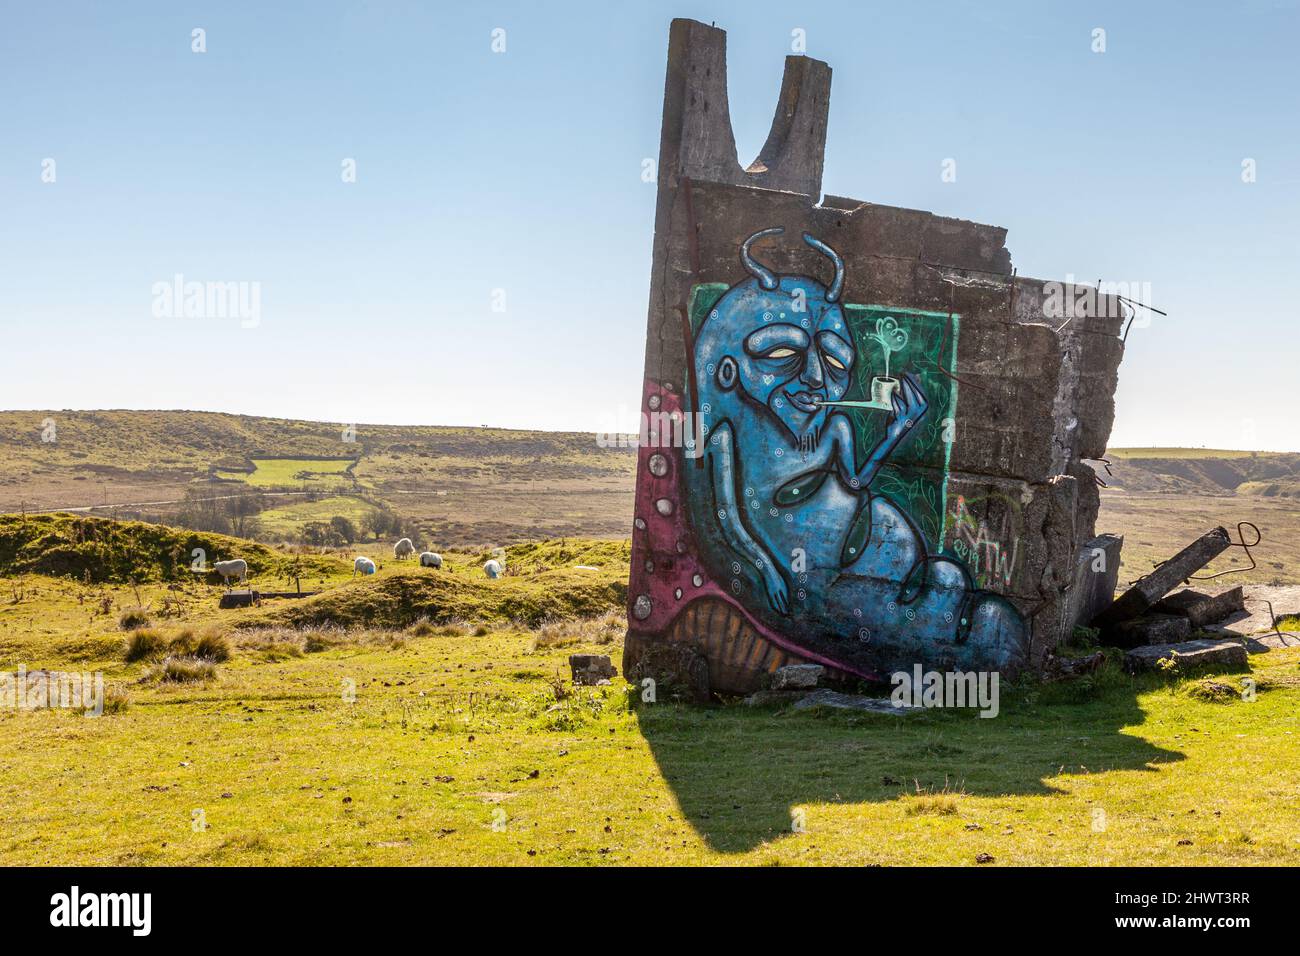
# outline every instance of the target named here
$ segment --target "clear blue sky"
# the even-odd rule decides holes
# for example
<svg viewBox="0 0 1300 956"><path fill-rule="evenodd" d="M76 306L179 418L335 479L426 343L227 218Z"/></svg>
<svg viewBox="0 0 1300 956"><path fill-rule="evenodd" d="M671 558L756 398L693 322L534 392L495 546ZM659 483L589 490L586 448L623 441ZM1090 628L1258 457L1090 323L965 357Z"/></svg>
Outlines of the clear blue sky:
<svg viewBox="0 0 1300 956"><path fill-rule="evenodd" d="M1150 283L1154 304L1171 314L1129 334L1113 443L1300 450L1300 314L1293 285L1300 274L1300 13L1295 2L919 3L603 2L2 3L0 34L0 408L192 408L348 422L475 424L590 430L611 427L640 397L655 187L640 180L643 159L656 156L668 26L672 16L691 16L728 29L731 108L742 162L750 161L766 136L793 28L806 30L808 52L834 67L825 191L1003 225L1021 275ZM179 273L191 280L260 282L262 311L256 329L232 319L154 317L152 286ZM940 162L957 159L957 182L941 182ZM193 28L206 30L207 53L191 52ZM1106 29L1106 53L1091 52L1093 28ZM1242 183L1242 159L1256 160L1257 182ZM356 159L357 182L342 182L343 159ZM506 30L506 52L492 53L491 32ZM505 313L492 311L492 289L505 289ZM42 183L43 160L54 159L56 182Z"/></svg>

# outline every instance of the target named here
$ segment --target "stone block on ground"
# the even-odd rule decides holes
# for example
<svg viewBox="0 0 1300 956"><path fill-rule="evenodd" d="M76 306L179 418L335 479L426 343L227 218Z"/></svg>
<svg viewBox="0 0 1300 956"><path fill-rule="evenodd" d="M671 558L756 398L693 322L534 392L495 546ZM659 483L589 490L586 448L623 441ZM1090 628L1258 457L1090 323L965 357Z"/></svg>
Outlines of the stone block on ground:
<svg viewBox="0 0 1300 956"><path fill-rule="evenodd" d="M1247 650L1241 641L1201 639L1173 644L1141 646L1129 651L1125 658L1125 667L1131 673L1155 669L1162 659L1172 659L1181 667L1208 665L1231 667L1245 666L1247 662Z"/></svg>
<svg viewBox="0 0 1300 956"><path fill-rule="evenodd" d="M1066 606L1068 615L1066 634L1075 626L1086 626L1113 603L1120 568L1123 537L1110 534L1102 534L1084 543L1076 555L1074 577Z"/></svg>
<svg viewBox="0 0 1300 956"><path fill-rule="evenodd" d="M836 710L855 711L902 715L919 710L919 708L895 706L891 698L875 698L838 692L826 689L821 689L809 694L794 704L793 710L807 710L822 708Z"/></svg>
<svg viewBox="0 0 1300 956"><path fill-rule="evenodd" d="M1238 586L1216 595L1209 595L1190 589L1179 590L1168 595L1156 604L1154 610L1164 613L1185 616L1194 630L1221 621L1233 613L1244 610L1244 594L1242 586Z"/></svg>
<svg viewBox="0 0 1300 956"><path fill-rule="evenodd" d="M1048 656L1044 665L1044 678L1049 681L1064 680L1080 677L1097 672L1105 662L1105 655L1101 650L1092 654L1076 658L1059 657L1053 654Z"/></svg>
<svg viewBox="0 0 1300 956"><path fill-rule="evenodd" d="M573 682L577 685L586 686L594 686L603 681L608 681L618 674L608 655L573 654L569 658Z"/></svg>
<svg viewBox="0 0 1300 956"><path fill-rule="evenodd" d="M788 690L780 690L764 689L756 692L745 698L746 705L754 707L782 706L796 703L809 695L813 691L796 689Z"/></svg>
<svg viewBox="0 0 1300 956"><path fill-rule="evenodd" d="M1231 544L1227 529L1218 527L1203 535L1174 556L1140 579L1092 623L1105 631L1144 613L1169 592L1224 551Z"/></svg>
<svg viewBox="0 0 1300 956"><path fill-rule="evenodd" d="M777 668L771 675L769 689L776 691L814 688L825 672L825 667L815 664L792 664Z"/></svg>
<svg viewBox="0 0 1300 956"><path fill-rule="evenodd" d="M219 601L219 609L228 609L254 606L260 603L261 595L257 590L232 590L223 593Z"/></svg>
<svg viewBox="0 0 1300 956"><path fill-rule="evenodd" d="M1146 645L1173 644L1191 639L1193 629L1188 619L1181 615L1152 612L1119 625L1110 632L1108 636L1118 647L1134 647Z"/></svg>

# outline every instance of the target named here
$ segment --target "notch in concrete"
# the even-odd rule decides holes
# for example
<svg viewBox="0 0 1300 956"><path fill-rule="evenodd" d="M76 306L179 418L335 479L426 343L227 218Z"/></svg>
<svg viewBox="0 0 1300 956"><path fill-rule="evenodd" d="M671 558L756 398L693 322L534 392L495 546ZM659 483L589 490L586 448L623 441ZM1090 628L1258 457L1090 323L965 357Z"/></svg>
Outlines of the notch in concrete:
<svg viewBox="0 0 1300 956"><path fill-rule="evenodd" d="M745 169L739 162L729 111L725 31L690 19L674 19L671 24L659 169L660 180L674 184L681 178L785 191L820 198L832 70L827 63L804 56L786 56L782 85L770 131L758 158Z"/></svg>

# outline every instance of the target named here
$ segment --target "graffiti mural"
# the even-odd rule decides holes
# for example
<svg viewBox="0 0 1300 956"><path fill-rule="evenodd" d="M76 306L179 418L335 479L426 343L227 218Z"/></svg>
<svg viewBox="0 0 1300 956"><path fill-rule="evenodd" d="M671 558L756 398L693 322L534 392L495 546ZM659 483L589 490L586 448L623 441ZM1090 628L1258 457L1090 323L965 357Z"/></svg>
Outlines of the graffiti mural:
<svg viewBox="0 0 1300 956"><path fill-rule="evenodd" d="M647 594L634 597L633 618L660 627L695 598L727 600L769 641L792 654L872 678L919 661L973 669L1001 669L1020 657L1026 625L1006 599L977 587L967 564L945 549L947 469L958 390L953 374L959 316L842 302L846 267L837 251L808 233L801 238L834 268L829 286L804 275L778 275L761 263L753 247L784 232L774 227L749 236L738 251L748 277L734 285L702 284L693 288L688 319L694 372L686 402L650 384L649 408L696 420L686 449L643 453L645 467L664 481L657 493L648 481L638 484L638 531L649 532L644 515L669 525L660 551L671 555ZM654 570L654 546L645 549L649 572Z"/></svg>

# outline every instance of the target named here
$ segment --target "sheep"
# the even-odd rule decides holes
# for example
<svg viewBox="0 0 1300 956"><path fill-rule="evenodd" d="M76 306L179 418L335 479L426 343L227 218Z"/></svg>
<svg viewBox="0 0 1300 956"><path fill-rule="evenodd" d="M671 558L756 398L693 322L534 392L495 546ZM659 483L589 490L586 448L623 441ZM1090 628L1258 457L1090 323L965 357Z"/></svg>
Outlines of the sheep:
<svg viewBox="0 0 1300 956"><path fill-rule="evenodd" d="M491 559L482 566L489 579L495 579L501 576L503 569L501 563L495 559Z"/></svg>
<svg viewBox="0 0 1300 956"><path fill-rule="evenodd" d="M362 556L357 556L354 561L354 579L358 573L364 575L373 575L376 570L375 562L369 558Z"/></svg>
<svg viewBox="0 0 1300 956"><path fill-rule="evenodd" d="M223 578L223 582L228 586L230 579L238 577L241 583L246 582L248 570L247 562L243 559L234 559L214 562L213 569Z"/></svg>
<svg viewBox="0 0 1300 956"><path fill-rule="evenodd" d="M420 567L431 567L437 569L441 568L442 564L442 556L434 552L424 551L419 556Z"/></svg>
<svg viewBox="0 0 1300 956"><path fill-rule="evenodd" d="M401 538L394 546L394 555L396 559L401 560L415 553L417 549L410 538Z"/></svg>

